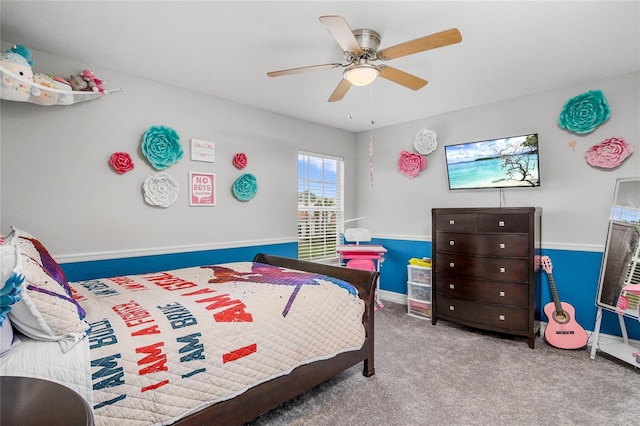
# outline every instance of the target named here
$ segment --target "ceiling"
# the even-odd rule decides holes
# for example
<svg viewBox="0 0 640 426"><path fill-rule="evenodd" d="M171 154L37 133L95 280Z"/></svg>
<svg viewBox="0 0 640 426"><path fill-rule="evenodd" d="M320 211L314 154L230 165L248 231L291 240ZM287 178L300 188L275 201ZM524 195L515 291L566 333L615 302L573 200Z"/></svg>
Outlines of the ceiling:
<svg viewBox="0 0 640 426"><path fill-rule="evenodd" d="M99 66L201 92L250 106L354 132L377 128L446 112L523 96L640 69L640 1L196 1L162 1L46 2L0 1L1 40L86 63L87 67ZM268 71L344 61L341 48L317 18L324 15L342 15L353 29L365 28L377 31L382 37L380 49L454 27L460 30L463 40L457 44L392 60L386 63L430 82L416 92L380 78L367 87L352 87L341 102L326 102L342 77L342 67L271 78L266 75ZM38 69L36 57L35 72L53 72Z"/></svg>

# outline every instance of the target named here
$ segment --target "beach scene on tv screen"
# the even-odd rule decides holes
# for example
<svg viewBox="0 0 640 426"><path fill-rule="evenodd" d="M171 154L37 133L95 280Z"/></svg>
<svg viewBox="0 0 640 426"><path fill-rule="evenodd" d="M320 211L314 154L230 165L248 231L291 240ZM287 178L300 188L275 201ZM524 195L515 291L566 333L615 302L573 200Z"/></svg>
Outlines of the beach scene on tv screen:
<svg viewBox="0 0 640 426"><path fill-rule="evenodd" d="M506 138L445 146L445 152L450 189L498 188L509 187L534 187L539 186L538 144L537 135L533 134Z"/></svg>

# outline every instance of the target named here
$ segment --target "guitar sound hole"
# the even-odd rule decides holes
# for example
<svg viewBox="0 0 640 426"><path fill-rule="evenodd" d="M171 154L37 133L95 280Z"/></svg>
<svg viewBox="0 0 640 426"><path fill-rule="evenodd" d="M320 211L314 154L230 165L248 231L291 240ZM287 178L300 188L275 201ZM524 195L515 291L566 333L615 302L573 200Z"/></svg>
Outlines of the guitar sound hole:
<svg viewBox="0 0 640 426"><path fill-rule="evenodd" d="M567 313L563 311L560 312L555 312L554 316L554 320L558 323L561 324L565 324L569 322L569 317Z"/></svg>

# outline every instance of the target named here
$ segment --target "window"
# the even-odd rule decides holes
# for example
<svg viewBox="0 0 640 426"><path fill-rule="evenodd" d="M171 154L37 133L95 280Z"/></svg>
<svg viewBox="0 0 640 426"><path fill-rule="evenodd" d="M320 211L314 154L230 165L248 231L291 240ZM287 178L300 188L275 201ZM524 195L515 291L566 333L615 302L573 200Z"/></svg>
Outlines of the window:
<svg viewBox="0 0 640 426"><path fill-rule="evenodd" d="M337 263L339 258L336 252L336 247L339 243L343 224L343 187L344 163L341 158L303 152L299 152L298 157L298 259L320 261L326 263Z"/></svg>

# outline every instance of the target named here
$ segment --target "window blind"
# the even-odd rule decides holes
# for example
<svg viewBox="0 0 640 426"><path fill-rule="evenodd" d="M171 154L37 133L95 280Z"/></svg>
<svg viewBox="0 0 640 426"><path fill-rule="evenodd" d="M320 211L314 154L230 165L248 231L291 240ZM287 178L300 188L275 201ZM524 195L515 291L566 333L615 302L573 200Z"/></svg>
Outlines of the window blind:
<svg viewBox="0 0 640 426"><path fill-rule="evenodd" d="M340 242L340 235L343 225L343 187L344 163L341 158L304 152L299 152L298 157L298 259L317 261L328 263L337 263L339 258L336 252L336 247Z"/></svg>

